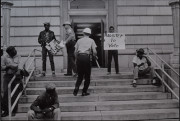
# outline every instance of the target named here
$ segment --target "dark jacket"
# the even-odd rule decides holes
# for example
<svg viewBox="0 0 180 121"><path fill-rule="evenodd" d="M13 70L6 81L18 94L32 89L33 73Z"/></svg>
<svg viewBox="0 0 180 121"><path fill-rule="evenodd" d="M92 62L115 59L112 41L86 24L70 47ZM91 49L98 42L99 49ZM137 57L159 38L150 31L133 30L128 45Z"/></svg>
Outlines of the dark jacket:
<svg viewBox="0 0 180 121"><path fill-rule="evenodd" d="M59 108L59 102L57 93L56 92L53 96L48 94L45 92L43 93L37 97L37 98L32 104L30 107L30 109L35 111L36 112L41 112L43 109L53 107L54 109Z"/></svg>
<svg viewBox="0 0 180 121"><path fill-rule="evenodd" d="M46 36L46 31L44 30L45 31L41 31L39 35L38 40L39 44L41 44L41 46L46 46L45 42L46 43L50 43L54 38L56 40L55 36L53 31L49 30L48 33L49 31L49 35L47 39Z"/></svg>

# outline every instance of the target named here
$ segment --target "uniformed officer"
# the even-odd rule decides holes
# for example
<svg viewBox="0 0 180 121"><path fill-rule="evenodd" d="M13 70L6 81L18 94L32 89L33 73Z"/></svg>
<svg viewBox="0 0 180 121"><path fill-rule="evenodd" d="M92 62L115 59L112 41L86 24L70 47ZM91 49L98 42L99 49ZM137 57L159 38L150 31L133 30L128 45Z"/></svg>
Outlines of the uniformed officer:
<svg viewBox="0 0 180 121"><path fill-rule="evenodd" d="M84 37L78 40L75 46L75 53L77 61L77 68L78 76L75 86L74 93L73 91L74 96L76 96L78 92L80 86L83 80L83 78L85 78L84 87L83 86L82 96L86 96L90 94L88 93L87 92L90 83L91 67L90 56L91 54L96 57L97 53L96 51L96 47L97 47L93 39L89 38L89 37L91 34L91 29L87 28L86 27L83 31L83 33Z"/></svg>
<svg viewBox="0 0 180 121"><path fill-rule="evenodd" d="M63 25L65 29L65 40L67 51L68 58L68 62L67 73L63 75L67 76L71 76L72 74L72 69L75 74L76 76L76 68L75 61L75 57L74 53L75 47L74 47L76 43L75 40L75 34L72 28L71 29L71 25L69 21L66 21Z"/></svg>
<svg viewBox="0 0 180 121"><path fill-rule="evenodd" d="M46 60L47 54L48 52L51 68L53 77L54 75L55 77L55 69L53 55L47 50L45 46L46 46L46 43L50 43L52 40L56 40L55 36L53 31L49 30L50 26L50 23L49 22L45 22L44 24L45 30L41 31L39 35L38 40L39 44L41 44L42 50L42 62L43 60L42 65L42 72L41 76L45 76L46 68Z"/></svg>

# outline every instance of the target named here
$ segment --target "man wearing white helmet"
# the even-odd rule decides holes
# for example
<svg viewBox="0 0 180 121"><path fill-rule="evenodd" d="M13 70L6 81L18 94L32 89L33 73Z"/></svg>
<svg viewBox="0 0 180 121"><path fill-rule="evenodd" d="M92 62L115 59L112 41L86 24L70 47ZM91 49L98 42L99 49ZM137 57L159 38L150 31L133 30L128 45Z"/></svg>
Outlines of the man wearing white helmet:
<svg viewBox="0 0 180 121"><path fill-rule="evenodd" d="M75 34L72 28L71 29L71 25L69 21L66 21L63 25L65 29L65 41L67 50L68 60L67 74L63 74L66 76L71 76L72 74L72 69L75 74L76 74L76 70L75 59L74 52L75 48L74 46L76 42L75 41Z"/></svg>
<svg viewBox="0 0 180 121"><path fill-rule="evenodd" d="M88 93L87 92L90 82L91 68L90 56L92 53L94 57L95 56L97 55L96 48L97 47L93 39L89 38L89 37L91 34L91 29L87 28L86 27L83 31L83 33L84 37L78 40L75 46L75 54L77 61L77 67L78 77L76 82L75 87L73 94L75 96L77 95L79 88L83 80L83 76L85 78L84 87L83 86L82 96L86 96L90 94Z"/></svg>

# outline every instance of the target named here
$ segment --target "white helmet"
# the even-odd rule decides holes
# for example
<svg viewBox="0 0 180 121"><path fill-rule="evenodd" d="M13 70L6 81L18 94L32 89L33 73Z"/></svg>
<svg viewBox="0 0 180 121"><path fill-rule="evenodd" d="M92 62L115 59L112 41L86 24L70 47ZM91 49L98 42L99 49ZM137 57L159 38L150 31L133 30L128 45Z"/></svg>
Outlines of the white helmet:
<svg viewBox="0 0 180 121"><path fill-rule="evenodd" d="M72 26L70 25L72 24L68 21L66 21L63 25L63 26L68 25Z"/></svg>
<svg viewBox="0 0 180 121"><path fill-rule="evenodd" d="M83 33L86 33L91 34L91 29L89 28L85 28L83 31Z"/></svg>

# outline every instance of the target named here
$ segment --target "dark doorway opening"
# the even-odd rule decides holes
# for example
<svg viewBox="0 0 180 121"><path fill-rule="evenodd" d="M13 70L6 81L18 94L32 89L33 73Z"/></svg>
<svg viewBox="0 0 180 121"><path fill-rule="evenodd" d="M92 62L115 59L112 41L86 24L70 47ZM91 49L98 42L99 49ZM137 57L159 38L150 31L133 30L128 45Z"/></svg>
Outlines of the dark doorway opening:
<svg viewBox="0 0 180 121"><path fill-rule="evenodd" d="M94 40L97 46L96 51L97 49L98 62L101 67L104 67L104 59L103 44L102 46L103 42L102 42L103 40L101 35L102 31L102 25L99 21L99 23L73 23L73 27L76 35L76 40L77 40L83 37L83 32L82 34L83 29L87 27L91 29L92 33L90 37L91 38ZM92 65L93 67L97 67L97 65L95 61L96 60L93 60Z"/></svg>

